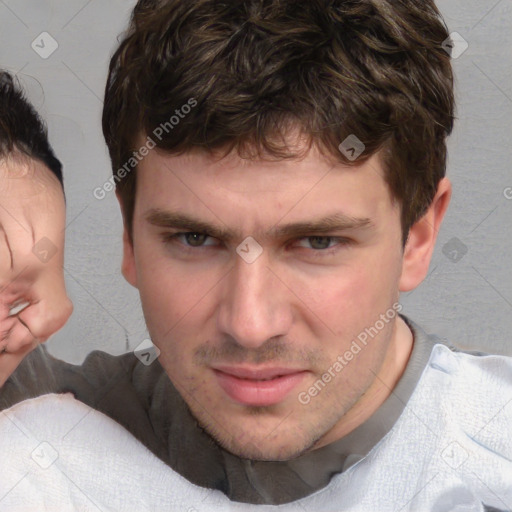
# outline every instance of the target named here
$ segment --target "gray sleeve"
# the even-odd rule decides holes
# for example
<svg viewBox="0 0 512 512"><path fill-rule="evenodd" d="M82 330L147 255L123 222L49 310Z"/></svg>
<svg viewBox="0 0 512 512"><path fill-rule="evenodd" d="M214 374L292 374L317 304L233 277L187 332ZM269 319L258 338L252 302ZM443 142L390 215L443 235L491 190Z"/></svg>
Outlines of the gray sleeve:
<svg viewBox="0 0 512 512"><path fill-rule="evenodd" d="M50 393L59 393L59 383L57 377L59 364L65 364L50 356L41 344L36 349L26 356L17 368L0 389L0 410L6 409L17 403L27 399Z"/></svg>

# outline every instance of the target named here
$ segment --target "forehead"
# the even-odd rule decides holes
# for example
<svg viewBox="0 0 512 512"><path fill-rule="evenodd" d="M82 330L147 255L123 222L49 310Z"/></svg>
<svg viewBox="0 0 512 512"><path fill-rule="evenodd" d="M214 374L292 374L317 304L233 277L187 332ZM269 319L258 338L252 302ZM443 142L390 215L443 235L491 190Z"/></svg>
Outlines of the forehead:
<svg viewBox="0 0 512 512"><path fill-rule="evenodd" d="M390 213L395 207L385 180L379 153L359 165L349 166L325 157L314 146L303 158L290 160L254 160L243 159L234 152L220 159L203 152L191 152L180 155L170 155L158 150L153 151L138 165L136 211L143 216L150 208L191 214L231 224L244 224L249 229L254 229L259 225L270 226L282 220L303 221L313 217L328 216L338 213L355 218L377 218Z"/></svg>

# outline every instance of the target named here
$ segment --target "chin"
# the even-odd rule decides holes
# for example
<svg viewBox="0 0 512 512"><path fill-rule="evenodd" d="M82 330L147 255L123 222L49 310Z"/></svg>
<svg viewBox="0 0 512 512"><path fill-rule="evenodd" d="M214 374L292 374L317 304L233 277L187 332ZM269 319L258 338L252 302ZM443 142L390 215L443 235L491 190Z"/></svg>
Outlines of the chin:
<svg viewBox="0 0 512 512"><path fill-rule="evenodd" d="M209 434L221 447L236 456L245 459L268 461L284 461L294 459L311 450L324 433L319 428L309 433L302 424L292 425L290 421L286 422L286 417L268 419L269 407L252 408L251 413L237 421L233 414L224 414L218 417L213 422L211 416L206 417L201 409L195 410L191 407L195 404L190 404L192 413L205 432ZM230 425L229 429L218 428L221 424Z"/></svg>
<svg viewBox="0 0 512 512"><path fill-rule="evenodd" d="M271 440L264 436L261 439L255 438L249 440L237 441L233 437L226 439L221 436L215 435L211 432L212 437L225 449L239 458L264 461L287 461L298 457L314 447L315 441L311 442L303 441L293 436L289 435L282 438L275 438ZM290 439L293 439L293 444L290 444Z"/></svg>
<svg viewBox="0 0 512 512"><path fill-rule="evenodd" d="M293 446L285 446L287 447L279 446L278 447L272 446L262 446L258 442L258 445L251 443L240 446L236 445L226 449L235 455L241 458L262 461L285 461L293 459L301 455L306 450Z"/></svg>

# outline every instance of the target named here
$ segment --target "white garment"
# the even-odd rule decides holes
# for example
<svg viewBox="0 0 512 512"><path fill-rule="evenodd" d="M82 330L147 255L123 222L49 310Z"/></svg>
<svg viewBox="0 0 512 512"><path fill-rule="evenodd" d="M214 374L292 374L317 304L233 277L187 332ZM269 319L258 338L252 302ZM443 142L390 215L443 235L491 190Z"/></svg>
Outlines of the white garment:
<svg viewBox="0 0 512 512"><path fill-rule="evenodd" d="M498 355L475 355L452 351L439 343L434 348L417 387L402 414L389 433L362 460L332 479L327 487L303 499L280 506L254 505L232 502L222 493L193 485L162 462L118 424L104 415L75 400L71 395L46 395L19 403L0 414L0 511L138 511L221 512L228 511L269 512L332 512L336 511L401 512L476 512L485 510L483 504L502 510L512 509L512 358Z"/></svg>

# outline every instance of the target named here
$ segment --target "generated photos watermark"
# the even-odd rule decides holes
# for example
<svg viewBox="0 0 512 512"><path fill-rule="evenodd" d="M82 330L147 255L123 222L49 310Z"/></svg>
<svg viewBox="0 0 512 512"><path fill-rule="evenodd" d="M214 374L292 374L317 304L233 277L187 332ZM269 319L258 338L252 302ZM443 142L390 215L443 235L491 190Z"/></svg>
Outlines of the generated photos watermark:
<svg viewBox="0 0 512 512"><path fill-rule="evenodd" d="M93 196L98 200L102 200L111 192L115 190L115 185L123 179L134 170L137 166L157 145L156 139L161 142L165 134L169 134L192 110L197 104L196 98L191 98L178 109L175 110L175 114L170 117L168 121L162 123L152 131L152 135L148 135L145 141L138 150L133 152L132 155L123 166L118 169L113 175L100 186L96 187L93 191Z"/></svg>
<svg viewBox="0 0 512 512"><path fill-rule="evenodd" d="M394 320L403 307L400 303L396 302L385 313L381 314L378 320L371 326L366 328L357 335L356 339L353 340L349 348L343 354L338 356L336 360L314 383L309 389L298 394L298 401L303 405L308 405L314 397L316 397L354 358L362 349L366 347L370 338L372 339L379 334L390 321Z"/></svg>

